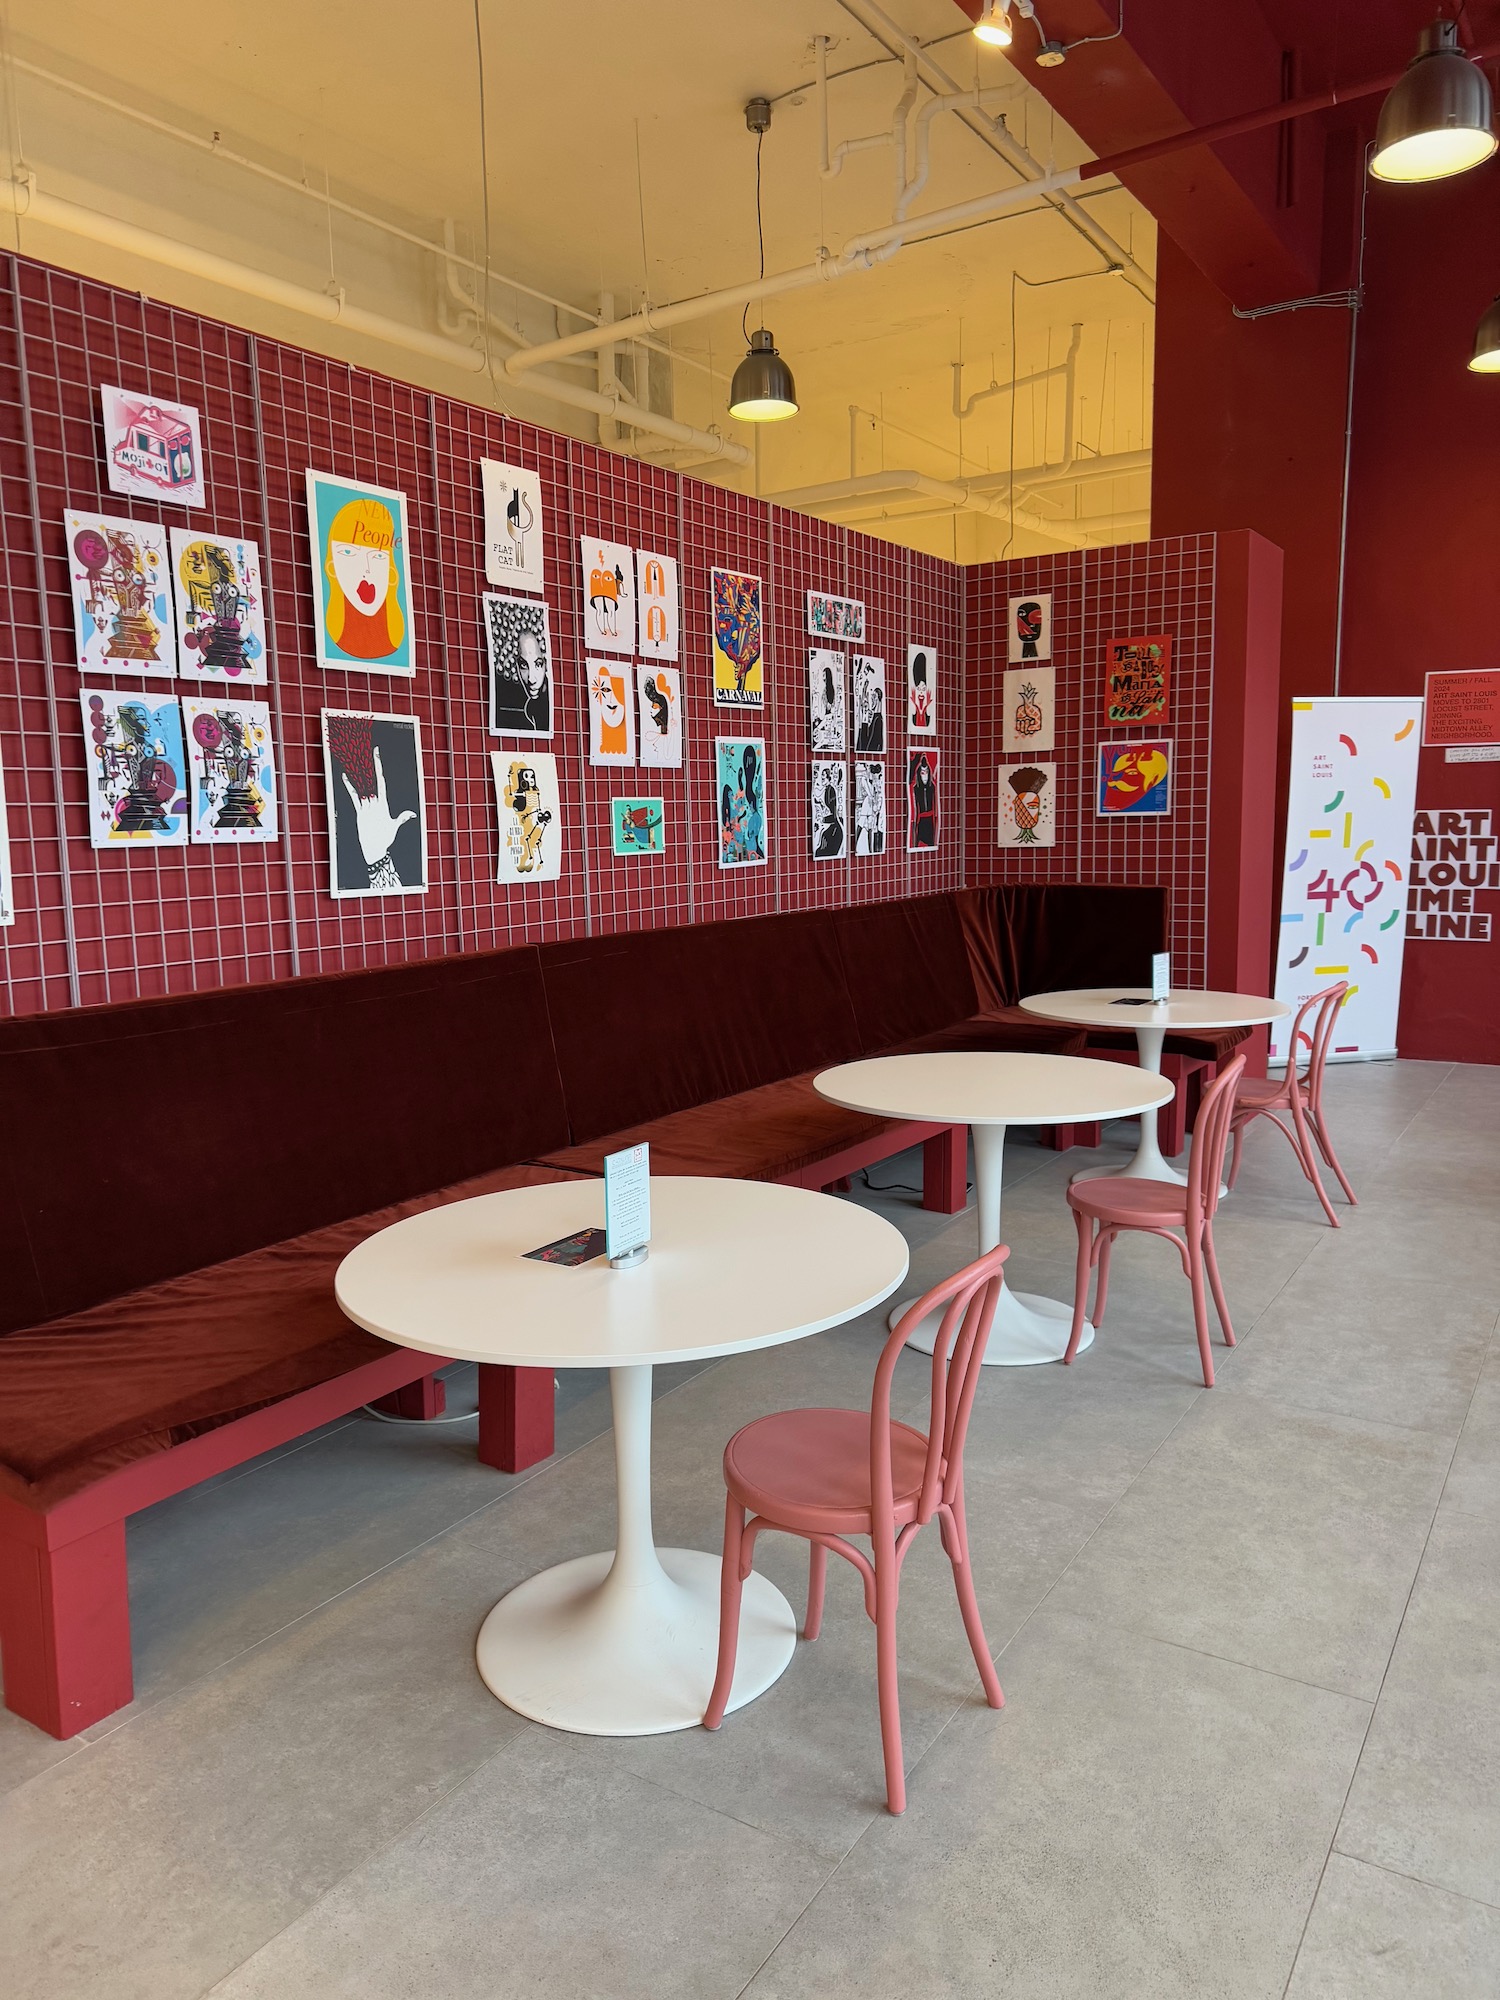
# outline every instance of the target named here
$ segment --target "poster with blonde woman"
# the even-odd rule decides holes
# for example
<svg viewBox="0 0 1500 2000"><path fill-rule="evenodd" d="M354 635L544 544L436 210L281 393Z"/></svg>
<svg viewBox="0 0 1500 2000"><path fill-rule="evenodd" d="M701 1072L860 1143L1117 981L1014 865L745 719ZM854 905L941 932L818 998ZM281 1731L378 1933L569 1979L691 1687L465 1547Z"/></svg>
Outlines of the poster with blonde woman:
<svg viewBox="0 0 1500 2000"><path fill-rule="evenodd" d="M416 666L409 577L411 552L404 493L309 470L306 474L316 616L317 657L320 666L415 676Z"/></svg>

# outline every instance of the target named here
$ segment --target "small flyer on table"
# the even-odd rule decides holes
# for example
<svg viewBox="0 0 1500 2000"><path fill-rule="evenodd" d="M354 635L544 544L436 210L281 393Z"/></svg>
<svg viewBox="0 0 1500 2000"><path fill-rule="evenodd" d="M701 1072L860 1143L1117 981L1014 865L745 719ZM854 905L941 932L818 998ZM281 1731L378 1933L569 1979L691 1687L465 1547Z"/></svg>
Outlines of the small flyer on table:
<svg viewBox="0 0 1500 2000"><path fill-rule="evenodd" d="M604 1157L606 1253L613 1268L626 1268L645 1260L650 1240L650 1179L649 1144L641 1143Z"/></svg>

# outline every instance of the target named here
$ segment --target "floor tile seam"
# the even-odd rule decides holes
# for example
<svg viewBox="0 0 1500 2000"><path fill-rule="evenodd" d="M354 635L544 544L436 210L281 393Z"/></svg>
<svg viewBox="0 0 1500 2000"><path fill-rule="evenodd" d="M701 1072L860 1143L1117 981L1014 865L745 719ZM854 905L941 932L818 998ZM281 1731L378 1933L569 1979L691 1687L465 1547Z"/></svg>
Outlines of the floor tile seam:
<svg viewBox="0 0 1500 2000"><path fill-rule="evenodd" d="M734 2000L742 2000L793 1932L806 1918L848 1859L847 1854L830 1868L807 1902L786 1927L760 1961L756 1964L747 1980L735 1990Z"/></svg>
<svg viewBox="0 0 1500 2000"><path fill-rule="evenodd" d="M840 1865L863 1835L865 1827L841 1854L833 1857L796 1835L782 1832L736 1813L690 1792L686 1792L657 1775L622 1765L617 1767L621 1773L666 1795L679 1804L710 1812L732 1824L806 1857L813 1862L830 1870ZM877 1814L870 1813L868 1821L872 1824Z"/></svg>
<svg viewBox="0 0 1500 2000"><path fill-rule="evenodd" d="M1390 1432L1403 1436L1435 1438L1448 1443L1455 1451L1463 1428L1453 1433L1434 1431L1422 1426L1402 1424L1392 1419L1335 1411L1297 1403L1292 1396L1265 1392L1249 1386L1236 1388L1233 1394L1251 1399L1261 1404L1295 1411L1299 1415L1364 1425L1376 1430ZM1470 1390L1470 1404L1475 1392ZM1445 1467L1444 1480L1446 1484L1447 1471Z"/></svg>
<svg viewBox="0 0 1500 2000"><path fill-rule="evenodd" d="M1343 1859L1347 1859L1391 1877L1432 1889L1483 1910L1491 1911L1500 1916L1500 1903L1451 1886L1405 1869L1399 1869L1365 1855L1340 1847L1336 1838L1333 1852Z"/></svg>

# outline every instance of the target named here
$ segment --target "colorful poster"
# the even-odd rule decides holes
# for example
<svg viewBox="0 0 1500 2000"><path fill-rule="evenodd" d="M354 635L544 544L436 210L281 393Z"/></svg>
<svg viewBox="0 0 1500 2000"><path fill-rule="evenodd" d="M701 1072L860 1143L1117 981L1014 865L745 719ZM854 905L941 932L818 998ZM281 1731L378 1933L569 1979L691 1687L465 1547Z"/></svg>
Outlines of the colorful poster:
<svg viewBox="0 0 1500 2000"><path fill-rule="evenodd" d="M682 763L682 711L680 670L674 667L653 665L636 667L638 698L638 757L641 765L656 768L679 768Z"/></svg>
<svg viewBox="0 0 1500 2000"><path fill-rule="evenodd" d="M1419 697L1294 699L1286 840L1274 993L1295 1011L1305 999L1342 979L1351 987L1336 1022L1330 1058L1394 1057L1423 705ZM1286 1060L1291 1027L1290 1017L1270 1026L1270 1060Z"/></svg>
<svg viewBox="0 0 1500 2000"><path fill-rule="evenodd" d="M764 700L762 593L759 577L717 568L711 570L712 645L714 702L718 706L763 707Z"/></svg>
<svg viewBox="0 0 1500 2000"><path fill-rule="evenodd" d="M579 539L580 585L584 608L583 616L584 646L589 651L628 655L635 651L636 620L635 615L634 556L630 546L585 536Z"/></svg>
<svg viewBox="0 0 1500 2000"><path fill-rule="evenodd" d="M715 738L716 791L719 834L719 866L723 869L766 865L768 848L766 800L765 748L763 739Z"/></svg>
<svg viewBox="0 0 1500 2000"><path fill-rule="evenodd" d="M854 779L854 818L853 851L856 856L876 856L886 852L887 831L885 765L878 762L856 762L853 767Z"/></svg>
<svg viewBox="0 0 1500 2000"><path fill-rule="evenodd" d="M490 702L489 734L548 740L553 732L553 662L548 609L546 602L486 592L482 597L481 606L488 665Z"/></svg>
<svg viewBox="0 0 1500 2000"><path fill-rule="evenodd" d="M1408 882L1405 933L1406 939L1491 942L1495 910L1488 897L1500 891L1500 848L1490 808L1436 808L1415 813ZM1487 895L1484 903L1475 902L1480 894Z"/></svg>
<svg viewBox="0 0 1500 2000"><path fill-rule="evenodd" d="M676 661L679 649L679 601L677 562L672 556L643 550L636 550L639 643L637 648L642 655L655 659Z"/></svg>
<svg viewBox="0 0 1500 2000"><path fill-rule="evenodd" d="M181 712L175 699L157 701L153 696L84 689L79 692L85 735L85 764L88 783L90 839L95 848L178 845L187 843L189 813Z"/></svg>
<svg viewBox="0 0 1500 2000"><path fill-rule="evenodd" d="M527 749L519 752L493 751L491 760L496 796L498 835L497 883L558 880L561 874L563 817L555 755Z"/></svg>
<svg viewBox="0 0 1500 2000"><path fill-rule="evenodd" d="M847 769L843 762L814 761L809 768L809 793L811 852L815 861L845 858L848 852Z"/></svg>
<svg viewBox="0 0 1500 2000"><path fill-rule="evenodd" d="M635 764L634 705L632 698L632 672L628 663L596 660L589 663L587 689L590 730L590 764L597 766L620 766Z"/></svg>
<svg viewBox="0 0 1500 2000"><path fill-rule="evenodd" d="M540 478L536 472L491 459L480 459L483 508L486 580L495 586L539 593L544 587L544 525Z"/></svg>
<svg viewBox="0 0 1500 2000"><path fill-rule="evenodd" d="M809 652L807 670L810 747L815 755L841 754L846 750L845 655L826 649L815 649Z"/></svg>
<svg viewBox="0 0 1500 2000"><path fill-rule="evenodd" d="M1011 664L1050 660L1052 656L1052 638L1051 629L1052 599L1050 593L1032 593L1009 598L1007 624L1007 659Z"/></svg>
<svg viewBox="0 0 1500 2000"><path fill-rule="evenodd" d="M665 849L665 806L662 797L640 798L617 798L609 800L613 851L615 856L633 856L662 853Z"/></svg>
<svg viewBox="0 0 1500 2000"><path fill-rule="evenodd" d="M406 496L401 492L310 470L306 474L314 591L316 654L319 666L415 677L415 640L410 593L411 540L408 532Z"/></svg>
<svg viewBox="0 0 1500 2000"><path fill-rule="evenodd" d="M190 837L192 843L219 844L274 842L279 836L277 784L269 705L226 698L184 698L182 706L188 766Z"/></svg>
<svg viewBox="0 0 1500 2000"><path fill-rule="evenodd" d="M923 747L909 752L907 767L907 851L911 853L937 850L940 840L940 752Z"/></svg>
<svg viewBox="0 0 1500 2000"><path fill-rule="evenodd" d="M1459 746L1500 743L1500 668L1471 671L1447 671L1426 674L1423 742L1430 746Z"/></svg>
<svg viewBox="0 0 1500 2000"><path fill-rule="evenodd" d="M886 719L886 672L884 660L856 653L852 659L852 678L854 725L853 749L856 755L867 757L884 755L887 748Z"/></svg>
<svg viewBox="0 0 1500 2000"><path fill-rule="evenodd" d="M200 415L196 408L105 385L100 391L106 450L107 476L111 492L187 506L204 506L205 496Z"/></svg>
<svg viewBox="0 0 1500 2000"><path fill-rule="evenodd" d="M1172 740L1159 738L1138 742L1100 744L1098 751L1098 781L1096 809L1097 816L1165 816L1171 813Z"/></svg>
<svg viewBox="0 0 1500 2000"><path fill-rule="evenodd" d="M14 923L16 914L16 901L13 870L8 831L8 819L4 785L3 770L0 770L0 928Z"/></svg>
<svg viewBox="0 0 1500 2000"><path fill-rule="evenodd" d="M330 893L337 899L425 893L427 886L427 844L420 718L414 716L324 709L321 717L330 824Z"/></svg>
<svg viewBox="0 0 1500 2000"><path fill-rule="evenodd" d="M1002 676L1001 747L1007 751L1022 751L1029 755L1047 753L1055 747L1055 669L1050 666L1007 669Z"/></svg>
<svg viewBox="0 0 1500 2000"><path fill-rule="evenodd" d="M174 677L176 665L170 604L167 529L158 523L70 512L64 515L73 604L77 663L82 673Z"/></svg>
<svg viewBox="0 0 1500 2000"><path fill-rule="evenodd" d="M1171 636L1163 635L1107 641L1105 669L1105 725L1112 726L1166 721L1169 713Z"/></svg>
<svg viewBox="0 0 1500 2000"><path fill-rule="evenodd" d="M863 602L810 590L806 595L806 628L809 635L815 638L847 643L861 643L865 637L866 609Z"/></svg>
<svg viewBox="0 0 1500 2000"><path fill-rule="evenodd" d="M937 652L932 646L913 645L908 647L907 670L907 726L909 735L935 735L937 731Z"/></svg>
<svg viewBox="0 0 1500 2000"><path fill-rule="evenodd" d="M179 675L242 684L264 683L267 679L267 646L258 544L251 541L175 527L170 528L171 567L175 597Z"/></svg>
<svg viewBox="0 0 1500 2000"><path fill-rule="evenodd" d="M1001 765L999 769L998 845L1001 849L1055 845L1056 831L1055 808L1056 763Z"/></svg>

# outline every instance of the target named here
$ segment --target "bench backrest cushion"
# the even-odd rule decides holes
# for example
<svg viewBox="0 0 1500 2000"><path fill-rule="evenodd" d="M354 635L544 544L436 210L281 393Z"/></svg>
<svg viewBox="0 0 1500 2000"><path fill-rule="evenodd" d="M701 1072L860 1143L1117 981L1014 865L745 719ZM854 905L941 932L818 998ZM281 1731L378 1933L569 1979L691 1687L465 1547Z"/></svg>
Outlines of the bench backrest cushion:
<svg viewBox="0 0 1500 2000"><path fill-rule="evenodd" d="M1005 884L959 892L956 899L981 1004L987 1008L1011 1006L1030 994L1088 987L1150 984L1151 956L1167 947L1167 909L1165 888L1066 884Z"/></svg>
<svg viewBox="0 0 1500 2000"><path fill-rule="evenodd" d="M955 896L941 894L847 908L837 914L836 927L845 976L860 1032L862 1054L869 1056L968 1018L977 1010L975 986Z"/></svg>

